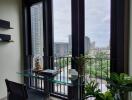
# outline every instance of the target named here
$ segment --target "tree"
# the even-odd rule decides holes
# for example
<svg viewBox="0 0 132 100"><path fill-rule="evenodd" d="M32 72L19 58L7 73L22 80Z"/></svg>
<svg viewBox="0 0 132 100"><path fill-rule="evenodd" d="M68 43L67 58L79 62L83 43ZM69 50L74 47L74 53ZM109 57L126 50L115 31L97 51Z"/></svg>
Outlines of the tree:
<svg viewBox="0 0 132 100"><path fill-rule="evenodd" d="M104 58L108 58L107 53L103 51L99 51L95 54L95 58L99 59Z"/></svg>
<svg viewBox="0 0 132 100"><path fill-rule="evenodd" d="M110 76L110 60L109 60L107 55L106 52L100 51L99 51L93 56L96 58L90 58L88 63L86 65L86 69L85 71L88 75L89 73L91 77L95 77L106 78Z"/></svg>

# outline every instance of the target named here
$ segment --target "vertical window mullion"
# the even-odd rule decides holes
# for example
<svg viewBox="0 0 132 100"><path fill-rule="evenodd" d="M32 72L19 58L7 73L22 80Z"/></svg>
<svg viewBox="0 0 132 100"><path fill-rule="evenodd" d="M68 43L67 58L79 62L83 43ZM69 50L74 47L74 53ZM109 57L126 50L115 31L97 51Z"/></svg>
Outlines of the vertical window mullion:
<svg viewBox="0 0 132 100"><path fill-rule="evenodd" d="M84 0L73 0L71 1L72 3L72 57L80 56L80 54L84 54ZM72 68L78 69L75 67L75 64L73 60L72 63Z"/></svg>

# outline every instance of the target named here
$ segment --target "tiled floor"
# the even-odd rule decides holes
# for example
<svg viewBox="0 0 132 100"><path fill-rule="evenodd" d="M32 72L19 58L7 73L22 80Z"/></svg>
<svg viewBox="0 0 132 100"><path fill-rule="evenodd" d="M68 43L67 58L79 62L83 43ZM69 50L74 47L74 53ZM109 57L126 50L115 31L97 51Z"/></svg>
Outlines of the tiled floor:
<svg viewBox="0 0 132 100"><path fill-rule="evenodd" d="M31 90L28 90L28 100L45 100L43 94L42 93ZM51 96L49 100L63 100L61 99L52 97ZM5 99L1 99L3 100L7 100L6 97Z"/></svg>
<svg viewBox="0 0 132 100"><path fill-rule="evenodd" d="M44 95L41 93L33 91L30 91L29 100L44 100ZM57 98L52 97L51 96L49 100L62 100Z"/></svg>

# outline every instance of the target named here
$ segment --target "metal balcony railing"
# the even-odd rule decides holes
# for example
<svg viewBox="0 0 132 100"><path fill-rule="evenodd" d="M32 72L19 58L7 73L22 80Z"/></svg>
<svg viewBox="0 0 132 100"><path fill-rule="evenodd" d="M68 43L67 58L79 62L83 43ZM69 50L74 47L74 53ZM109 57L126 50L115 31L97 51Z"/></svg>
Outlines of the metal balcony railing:
<svg viewBox="0 0 132 100"><path fill-rule="evenodd" d="M101 92L105 92L107 89L106 84L108 83L105 80L105 78L110 77L110 59L106 58L87 58L88 60L86 64L85 62L85 81L89 81L94 80L98 82L99 84L99 88L103 91ZM68 77L69 69L73 68L71 66L71 62L73 58L71 57L48 57L49 62L50 64L53 59L53 65L55 66L49 66L49 68L58 69L60 72L60 74L58 74L57 79L61 81L62 79L63 81L63 76L66 76L67 77L67 81L68 81ZM60 83L54 83L52 87L52 93L58 95L62 96L67 97L68 93L68 86L59 84ZM40 77L39 76L36 78L30 78L30 82L29 83L30 87L40 91L43 91L44 89L44 80ZM31 61L34 63L32 59ZM43 63L45 63L44 61ZM50 65L52 65L51 63Z"/></svg>

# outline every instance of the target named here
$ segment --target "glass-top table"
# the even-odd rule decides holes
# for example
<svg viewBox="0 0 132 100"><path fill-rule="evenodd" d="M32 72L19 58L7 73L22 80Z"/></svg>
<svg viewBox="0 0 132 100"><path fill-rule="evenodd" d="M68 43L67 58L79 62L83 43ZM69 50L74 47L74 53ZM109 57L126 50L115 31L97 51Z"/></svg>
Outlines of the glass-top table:
<svg viewBox="0 0 132 100"><path fill-rule="evenodd" d="M69 86L68 87L68 100L81 100L79 94L80 96L79 92L80 90L78 89L84 85L82 81L82 78L75 77L73 78L69 78L68 75L63 74L62 76L61 74L58 70L58 72L54 70L50 70L48 71L53 71L52 75L51 73L45 73L46 70L40 71L28 70L24 70L21 72L17 72L17 74L23 77L33 78L40 79L44 80L44 84L46 88L44 91L45 94L43 95L45 95L44 100L49 100L50 92L50 84L55 83L65 85Z"/></svg>
<svg viewBox="0 0 132 100"><path fill-rule="evenodd" d="M79 79L78 81L78 77L74 77L74 78L69 77L66 75L61 75L60 72L58 72L54 75L45 75L40 72L42 71L37 71L39 72L32 70L24 70L21 72L17 72L17 74L21 75L19 76L30 77L36 78L40 79L38 78L45 80L47 80L51 82L65 85L82 85L84 84L80 84Z"/></svg>

